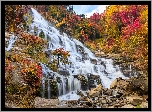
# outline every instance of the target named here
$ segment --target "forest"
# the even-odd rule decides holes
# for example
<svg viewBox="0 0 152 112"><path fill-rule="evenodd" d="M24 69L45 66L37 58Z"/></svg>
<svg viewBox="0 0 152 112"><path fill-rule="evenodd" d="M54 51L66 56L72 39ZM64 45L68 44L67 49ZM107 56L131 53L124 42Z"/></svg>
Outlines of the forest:
<svg viewBox="0 0 152 112"><path fill-rule="evenodd" d="M95 13L89 17L87 17L83 14L78 15L75 12L72 5L5 5L5 40L9 40L8 32L9 33L19 36L16 42L12 51L6 50L5 51L5 92L11 94L23 94L20 96L27 98L27 101L24 102L23 108L27 107L32 108L34 104L29 104L28 100L35 101L30 94L34 94L36 96L40 94L42 75L42 67L40 63L46 64L53 72L58 72L58 68L60 64L64 65L66 70L66 67L73 65L68 59L70 56L70 52L62 48L58 48L52 51L53 58L53 62L49 64L49 56L50 52L43 52L48 45L49 39L42 30L38 35L38 27L34 26L34 36L27 32L31 30L30 25L34 22L32 17L31 8L35 9L45 19L54 27L60 31L60 34L66 33L70 39L72 38L80 41L80 42L94 53L97 52L103 52L106 54L119 54L116 60L121 60L121 59L127 63L133 62L133 66L136 70L144 72L144 77L148 77L148 5L109 5L103 13ZM51 91L53 98L56 96L57 88L57 82L51 82ZM14 77L18 82L23 81L27 84L24 85L20 85L13 82ZM82 81L87 81L83 76L79 79ZM14 76L14 74L20 74L21 78L17 76ZM16 100L22 102L21 97ZM5 41L5 47L9 44ZM30 92L25 95L26 91ZM21 50L18 50L20 46ZM54 57L57 57L56 60ZM29 87L25 86L28 85Z"/></svg>

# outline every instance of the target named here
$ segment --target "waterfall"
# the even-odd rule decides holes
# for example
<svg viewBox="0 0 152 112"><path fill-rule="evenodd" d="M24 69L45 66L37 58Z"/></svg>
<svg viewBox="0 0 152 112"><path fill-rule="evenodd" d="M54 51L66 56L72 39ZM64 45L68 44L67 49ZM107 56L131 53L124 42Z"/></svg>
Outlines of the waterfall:
<svg viewBox="0 0 152 112"><path fill-rule="evenodd" d="M69 71L70 75L71 76L66 77L59 75L61 74L55 73L59 78L60 76L61 82L59 83L57 83L58 88L59 96L62 95L68 94L70 92L79 89L81 89L81 85L80 81L76 78L73 77L73 75L83 74L88 81L87 74L89 73L95 75L99 75L99 76L101 79L102 85L107 88L109 88L112 81L119 77L126 78L120 70L118 66L116 68L113 64L113 60L112 59L98 58L87 48L79 41L73 38L74 39L70 39L64 32L62 36L59 31L55 28L49 25L48 22L43 19L39 19L42 18L40 14L34 9L32 7L32 10L34 17L33 23L31 24L32 28L35 26L39 27L37 28L43 30L44 34L47 34L48 38L50 38L48 44L46 51L49 50L54 50L57 48L61 48L61 46L65 50L69 51L70 56L68 60L71 62L73 66L71 68L70 65L66 65L66 68ZM49 70L45 67L43 67L44 75L46 77L48 76L48 72L54 72L51 70ZM105 68L102 64L101 66L101 62L104 62L106 67ZM61 64L60 67L63 68L65 67L65 66ZM96 61L96 64L91 61L92 60ZM37 26L41 25L40 26L40 27Z"/></svg>
<svg viewBox="0 0 152 112"><path fill-rule="evenodd" d="M76 78L74 78L74 90L80 90L81 89L81 85L80 81Z"/></svg>
<svg viewBox="0 0 152 112"><path fill-rule="evenodd" d="M45 77L43 77L42 80L42 98L46 97L45 96Z"/></svg>
<svg viewBox="0 0 152 112"><path fill-rule="evenodd" d="M62 88L61 83L57 83L58 85L58 95L61 96L62 94Z"/></svg>
<svg viewBox="0 0 152 112"><path fill-rule="evenodd" d="M113 60L111 59L99 58L94 55L88 48L79 41L75 39L71 39L64 32L62 36L59 31L55 28L51 26L48 23L35 9L31 8L31 10L33 13L33 22L30 26L31 30L30 31L32 34L34 31L34 27L35 25L38 29L38 35L42 29L45 35L45 39L49 38L48 39L48 45L45 51L52 50L54 50L58 48L64 48L64 50L69 51L70 57L67 59L73 64L69 65L66 65L66 70L68 70L70 74L69 76L63 76L60 74L56 72L54 72L50 69L44 64L40 63L42 67L42 72L43 76L42 81L42 97L45 97L51 98L50 87L51 86L48 80L45 79L49 79L52 78L56 81L57 77L59 77L61 82L57 82L58 92L59 97L62 99L61 96L67 95L71 94L71 96L67 98L74 99L78 98L78 96L74 94L76 90L81 90L81 83L79 79L72 77L75 75L84 75L88 81L87 76L88 72L90 74L97 75L100 77L102 85L106 88L110 88L110 84L117 78L119 77L126 78L120 70L118 66L117 69L113 64ZM7 50L11 50L10 49L16 38L13 35L11 38L10 36L10 41ZM65 68L65 66L61 64L60 63L60 68ZM45 91L46 89L48 94L46 97L45 95ZM101 65L101 62L104 62L105 66ZM47 88L45 84L48 81L47 84ZM94 62L91 61L94 60Z"/></svg>
<svg viewBox="0 0 152 112"><path fill-rule="evenodd" d="M50 80L48 80L48 97L50 100L50 94L51 96L50 90L51 92L50 87Z"/></svg>
<svg viewBox="0 0 152 112"><path fill-rule="evenodd" d="M62 85L63 95L66 94L66 78L62 77Z"/></svg>
<svg viewBox="0 0 152 112"><path fill-rule="evenodd" d="M13 43L17 40L18 37L13 35L11 35L8 43L8 47L6 49L8 52L12 47Z"/></svg>
<svg viewBox="0 0 152 112"><path fill-rule="evenodd" d="M69 76L68 81L68 90L69 92L74 90L74 77L73 76Z"/></svg>

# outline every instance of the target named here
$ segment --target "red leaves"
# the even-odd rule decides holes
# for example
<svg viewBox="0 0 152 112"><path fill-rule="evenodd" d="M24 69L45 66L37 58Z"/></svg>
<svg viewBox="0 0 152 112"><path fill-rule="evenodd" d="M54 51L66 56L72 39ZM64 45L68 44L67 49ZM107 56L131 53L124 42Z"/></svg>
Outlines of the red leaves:
<svg viewBox="0 0 152 112"><path fill-rule="evenodd" d="M58 48L60 49L56 49L52 51L52 54L55 55L59 55L65 57L70 56L69 53L69 51L64 51L64 48Z"/></svg>
<svg viewBox="0 0 152 112"><path fill-rule="evenodd" d="M13 66L11 65L11 61L7 59L5 59L5 72L8 72L6 71L11 72L13 70Z"/></svg>
<svg viewBox="0 0 152 112"><path fill-rule="evenodd" d="M42 76L42 70L41 66L34 62L32 62L26 59L23 60L24 64L23 62L23 68L22 66L21 71L24 81L29 84L34 84L34 86L38 86L38 85L40 82L40 80Z"/></svg>
<svg viewBox="0 0 152 112"><path fill-rule="evenodd" d="M124 38L130 37L128 36L132 34L133 34L135 30L136 32L137 28L140 28L141 26L141 25L138 18L132 23L134 24L129 24L125 27L123 27L122 32Z"/></svg>
<svg viewBox="0 0 152 112"><path fill-rule="evenodd" d="M114 45L114 39L110 38L108 38L107 41L107 45L110 46Z"/></svg>
<svg viewBox="0 0 152 112"><path fill-rule="evenodd" d="M14 32L19 24L21 23L25 23L25 21L23 17L24 13L25 14L24 10L19 6L21 5L6 5L5 8L5 19L6 17L5 22L7 23L6 28L8 30ZM12 29L13 27L13 31Z"/></svg>
<svg viewBox="0 0 152 112"><path fill-rule="evenodd" d="M21 19L17 18L14 20L18 21Z"/></svg>
<svg viewBox="0 0 152 112"><path fill-rule="evenodd" d="M42 67L38 65L36 66L37 70L38 74L37 72L38 77L42 77Z"/></svg>
<svg viewBox="0 0 152 112"><path fill-rule="evenodd" d="M5 71L11 72L13 68L13 66L9 64L8 66L5 66Z"/></svg>
<svg viewBox="0 0 152 112"><path fill-rule="evenodd" d="M41 38L33 35L31 35L27 33L22 33L21 37L22 36L27 42L29 42L30 45L36 44L40 44L44 42Z"/></svg>
<svg viewBox="0 0 152 112"><path fill-rule="evenodd" d="M100 13L94 13L91 17L90 15L90 20L94 22L96 22L100 20L101 15L98 14Z"/></svg>

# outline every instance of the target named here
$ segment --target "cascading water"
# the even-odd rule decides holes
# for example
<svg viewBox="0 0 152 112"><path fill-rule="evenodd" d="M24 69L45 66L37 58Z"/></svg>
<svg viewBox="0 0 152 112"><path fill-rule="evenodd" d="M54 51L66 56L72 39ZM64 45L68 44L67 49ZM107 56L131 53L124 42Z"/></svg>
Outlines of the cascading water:
<svg viewBox="0 0 152 112"><path fill-rule="evenodd" d="M31 25L31 26L33 29L35 25L38 29L38 34L42 31L44 32L46 40L48 37L49 39L48 46L46 50L53 50L57 48L64 48L64 50L69 51L70 56L68 60L71 62L72 62L72 66L68 65L66 67L70 74L70 76L66 77L63 76L57 73L56 72L54 77L60 77L61 82L59 83L58 81L57 85L59 90L58 92L59 96L62 95L68 94L70 92L79 89L81 89L81 85L80 81L76 78L73 77L73 75L77 75L81 74L85 75L86 80L87 78L87 74L89 73L95 75L99 75L101 79L102 85L107 88L109 88L111 83L115 78L120 77L125 78L127 77L124 77L123 73L120 72L119 67L115 68L113 65L113 60L111 59L98 58L87 48L80 42L77 40L67 36L64 32L62 36L57 29L51 26L49 26L48 22L44 20L40 14L35 10L32 8L33 15L34 19L33 21L34 21ZM43 67L44 76L48 78L48 74L50 71L53 75L54 72L45 67ZM91 60L96 60L97 62L97 64L92 63ZM106 67L105 68L102 64L101 66L101 62L104 62ZM64 65L60 65L61 68L65 68L65 66ZM66 87L66 83L68 83L67 85ZM33 32L32 29L31 32ZM95 83L96 85L96 80ZM67 89L68 87L68 91Z"/></svg>
<svg viewBox="0 0 152 112"><path fill-rule="evenodd" d="M18 37L13 35L11 35L9 40L8 47L6 49L8 52L12 47L13 43L17 40Z"/></svg>
<svg viewBox="0 0 152 112"><path fill-rule="evenodd" d="M48 45L46 51L50 50L54 50L57 48L64 48L64 50L69 51L70 56L68 59L72 64L66 66L66 70L68 70L70 75L71 76L63 76L60 74L51 70L45 65L41 63L42 69L43 78L42 79L42 97L45 97L50 98L51 94L50 90L51 86L48 80L46 79L51 79L53 76L53 80L57 81L57 83L59 99L61 100L65 99L69 100L70 99L78 99L79 97L80 96L76 95L76 90L81 90L81 85L80 80L79 80L73 76L83 74L85 77L87 81L87 74L90 74L97 75L101 78L101 82L102 84L105 88L109 88L112 81L119 77L126 78L121 71L120 71L118 66L115 68L113 64L113 60L112 59L98 58L87 48L79 41L73 38L69 37L68 37L64 32L62 36L59 31L55 28L51 26L50 25L35 9L31 8L32 13L33 17L33 22L30 26L31 30L29 32L34 34L34 26L38 27L37 32L38 35L41 31L43 31L45 35L45 39L49 40L48 41ZM7 49L9 51L10 47L15 40L15 38L9 45ZM60 68L65 68L64 64L63 66L61 63ZM45 91L47 88L47 96L45 96ZM105 66L102 65L101 62L104 62ZM92 62L93 59L97 63ZM60 82L56 80L59 78ZM97 85L97 83L95 80L95 85ZM52 60L51 58L50 61Z"/></svg>

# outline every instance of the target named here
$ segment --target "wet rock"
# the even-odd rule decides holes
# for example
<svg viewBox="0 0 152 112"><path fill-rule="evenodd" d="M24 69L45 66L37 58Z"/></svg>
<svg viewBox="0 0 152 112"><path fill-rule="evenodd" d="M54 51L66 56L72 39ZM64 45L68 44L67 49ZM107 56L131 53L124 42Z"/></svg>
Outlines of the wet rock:
<svg viewBox="0 0 152 112"><path fill-rule="evenodd" d="M101 55L101 58L105 58L109 55L106 54Z"/></svg>
<svg viewBox="0 0 152 112"><path fill-rule="evenodd" d="M91 63L93 64L97 64L97 60L95 59L90 59Z"/></svg>
<svg viewBox="0 0 152 112"><path fill-rule="evenodd" d="M73 75L74 78L78 78L79 75Z"/></svg>
<svg viewBox="0 0 152 112"><path fill-rule="evenodd" d="M47 56L48 58L51 54L52 50L47 50L49 51L45 51L46 58Z"/></svg>
<svg viewBox="0 0 152 112"><path fill-rule="evenodd" d="M87 96L87 92L85 91L83 91L77 90L77 95L78 95L82 96L80 97Z"/></svg>
<svg viewBox="0 0 152 112"><path fill-rule="evenodd" d="M70 74L68 70L59 70L59 74L63 75L64 76L69 76Z"/></svg>

